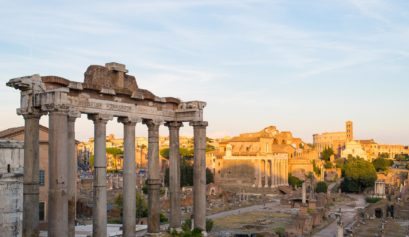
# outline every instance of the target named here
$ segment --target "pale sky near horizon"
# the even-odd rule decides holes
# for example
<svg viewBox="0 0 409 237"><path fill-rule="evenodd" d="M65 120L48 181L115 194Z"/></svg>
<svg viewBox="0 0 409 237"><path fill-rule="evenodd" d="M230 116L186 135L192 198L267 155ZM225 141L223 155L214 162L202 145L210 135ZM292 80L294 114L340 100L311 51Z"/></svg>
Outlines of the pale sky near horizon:
<svg viewBox="0 0 409 237"><path fill-rule="evenodd" d="M23 125L22 117L17 116L15 110L19 105L19 92L4 85L11 78L38 73L42 75L56 75L75 81L81 81L88 64L103 64L113 61L126 64L129 74L136 76L139 87L149 90L159 96L172 96L187 100L202 100L208 103L205 109L205 119L209 121L208 135L212 137L231 136L246 132L258 131L269 125L276 125L279 130L289 130L309 143L314 133L344 130L344 121L354 120L355 137L359 139L373 138L380 143L392 143L409 144L409 1L381 0L201 0L92 1L1 1L0 15L0 130ZM77 139L83 140L93 136L93 125L84 116L76 122ZM108 126L108 132L122 137L122 126L113 120ZM147 128L137 125L137 135L145 136ZM192 135L192 129L186 124L181 134ZM161 135L167 135L166 129L161 129ZM47 125L45 117L40 123Z"/></svg>

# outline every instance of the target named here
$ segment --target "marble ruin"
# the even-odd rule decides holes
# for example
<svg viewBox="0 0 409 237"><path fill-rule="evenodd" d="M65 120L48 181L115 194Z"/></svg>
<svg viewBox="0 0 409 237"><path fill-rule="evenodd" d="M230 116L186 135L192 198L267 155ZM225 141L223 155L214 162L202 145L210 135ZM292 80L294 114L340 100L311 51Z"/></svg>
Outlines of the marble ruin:
<svg viewBox="0 0 409 237"><path fill-rule="evenodd" d="M171 213L170 228L177 229L181 226L180 210L179 149L179 129L186 121L194 128L194 155L193 222L195 228L205 231L206 201L206 132L207 122L203 121L203 110L207 103L199 101L184 102L172 97L159 97L147 90L139 88L134 76L128 75L124 64L108 63L104 66L92 65L87 69L83 83L72 81L56 76L46 76L34 75L12 79L6 84L21 91L21 104L17 112L25 121L24 151L23 236L38 236L38 225L39 185L38 181L39 163L39 120L41 116L49 115L49 173L48 236L74 236L76 164L75 153L75 119L86 113L88 118L94 122L94 152L95 156L93 181L93 237L107 236L106 157L105 149L106 123L116 117L124 126L124 166L123 195L124 211L123 236L135 236L135 137L135 125L141 122L148 127L148 234L154 236L160 233L159 218L159 189L161 182L159 175L159 127L163 124L169 128L170 138L170 204Z"/></svg>
<svg viewBox="0 0 409 237"><path fill-rule="evenodd" d="M22 209L23 203L21 197L23 193L23 143L9 140L0 140L0 218L0 232L2 236L8 236L15 237L22 236Z"/></svg>

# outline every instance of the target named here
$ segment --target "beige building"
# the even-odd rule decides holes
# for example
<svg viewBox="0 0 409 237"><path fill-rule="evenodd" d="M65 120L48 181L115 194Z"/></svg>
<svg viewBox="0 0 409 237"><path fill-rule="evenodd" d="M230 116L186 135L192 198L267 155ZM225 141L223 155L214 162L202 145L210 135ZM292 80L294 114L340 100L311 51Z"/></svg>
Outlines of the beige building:
<svg viewBox="0 0 409 237"><path fill-rule="evenodd" d="M39 197L40 201L39 208L39 220L44 226L47 222L47 215L48 193L49 186L48 179L48 128L40 125L39 138L39 145L40 143L39 152L39 159L40 163L39 165L40 169L39 174L39 186L40 184L39 193ZM19 141L24 142L24 127L16 127L14 128L10 128L6 130L0 132L0 139L6 139L15 140Z"/></svg>
<svg viewBox="0 0 409 237"><path fill-rule="evenodd" d="M402 145L384 144L379 144L377 143L372 139L368 140L358 140L359 144L360 143L367 154L368 158L372 160L372 159L376 159L378 157L382 154L387 154L389 158L395 158L396 155L400 155L402 154L409 155L409 147L407 146Z"/></svg>
<svg viewBox="0 0 409 237"><path fill-rule="evenodd" d="M345 125L345 131L339 132L327 132L320 134L314 134L313 137L313 144L318 153L320 153L324 150L328 148L331 148L337 156L341 155L342 150L345 149L346 143L353 140L353 125L352 121L347 121Z"/></svg>
<svg viewBox="0 0 409 237"><path fill-rule="evenodd" d="M215 151L207 153L207 166L212 170L215 175L215 181L221 184L230 185L260 187L271 187L273 188L284 185L288 185L288 173L292 172L291 168L307 171L312 170L311 159L319 158L317 152L306 144L299 138L294 138L289 131L281 132L274 126L269 126L258 132L252 133L245 133L227 140L219 141L219 145Z"/></svg>
<svg viewBox="0 0 409 237"><path fill-rule="evenodd" d="M342 150L341 155L342 158L348 158L349 156L358 157L362 158L366 160L373 160L369 157L368 157L367 153L363 148L361 144L357 141L350 141L346 143L345 148L346 149Z"/></svg>
<svg viewBox="0 0 409 237"><path fill-rule="evenodd" d="M336 156L346 158L350 155L357 156L370 160L376 159L379 155L383 154L387 154L391 158L395 158L396 155L405 154L409 154L409 147L404 145L384 144L380 144L376 143L373 139L367 140L354 140L353 131L353 124L351 121L347 121L345 125L345 132L327 132L320 134L313 134L313 141L314 149L320 154L324 149L328 148L332 148Z"/></svg>

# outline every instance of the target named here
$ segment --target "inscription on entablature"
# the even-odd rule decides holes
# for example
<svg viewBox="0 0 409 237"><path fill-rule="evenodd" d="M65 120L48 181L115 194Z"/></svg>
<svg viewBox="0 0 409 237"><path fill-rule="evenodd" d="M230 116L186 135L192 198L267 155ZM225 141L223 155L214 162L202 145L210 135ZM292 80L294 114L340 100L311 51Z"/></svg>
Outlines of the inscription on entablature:
<svg viewBox="0 0 409 237"><path fill-rule="evenodd" d="M93 101L87 101L81 100L76 103L77 106L86 108L101 109L112 110L126 112L131 112L132 110L132 106L120 104L110 103L99 102Z"/></svg>

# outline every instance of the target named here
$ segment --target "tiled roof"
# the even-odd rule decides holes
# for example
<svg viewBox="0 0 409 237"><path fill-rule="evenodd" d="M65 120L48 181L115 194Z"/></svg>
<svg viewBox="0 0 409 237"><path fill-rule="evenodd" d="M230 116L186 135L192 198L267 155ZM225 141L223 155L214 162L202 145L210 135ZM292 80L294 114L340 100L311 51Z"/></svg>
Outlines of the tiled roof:
<svg viewBox="0 0 409 237"><path fill-rule="evenodd" d="M19 126L21 127L15 127L7 129L6 130L0 131L0 138L7 138L11 136L19 133L24 132L24 126ZM48 128L44 126L40 125L40 130L44 130L44 131L48 132Z"/></svg>

